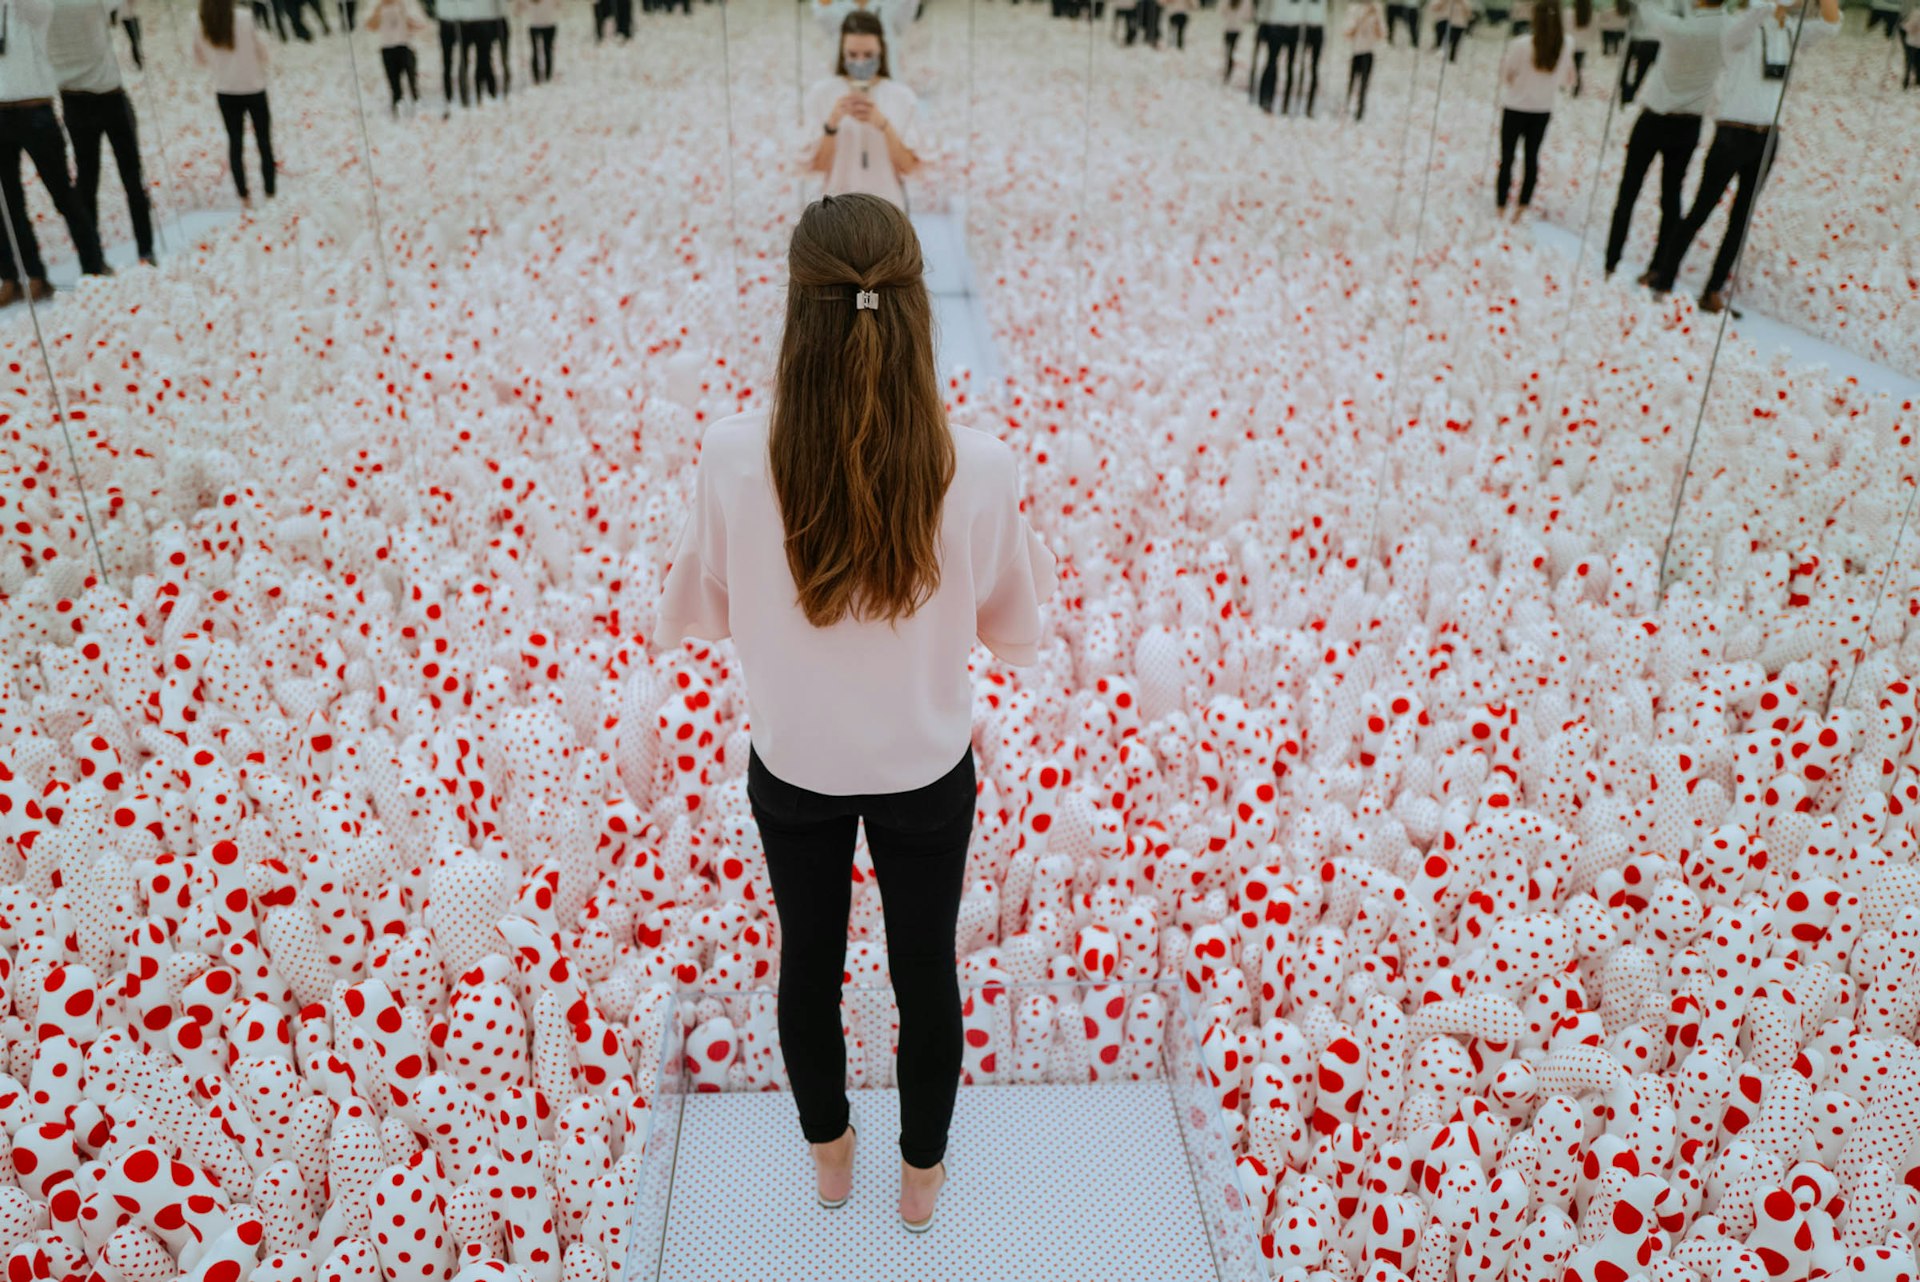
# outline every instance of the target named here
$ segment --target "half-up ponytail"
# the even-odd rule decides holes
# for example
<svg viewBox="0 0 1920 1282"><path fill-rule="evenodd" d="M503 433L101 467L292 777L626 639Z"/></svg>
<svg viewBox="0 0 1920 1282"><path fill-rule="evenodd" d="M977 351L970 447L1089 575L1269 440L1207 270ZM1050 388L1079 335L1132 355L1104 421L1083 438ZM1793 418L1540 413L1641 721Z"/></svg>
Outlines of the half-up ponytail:
<svg viewBox="0 0 1920 1282"><path fill-rule="evenodd" d="M852 194L821 198L804 211L790 245L788 302L769 432L770 470L784 525L786 552L800 607L814 626L830 626L844 618L896 620L913 614L938 589L940 508L955 467L954 449L933 366L931 316L918 240L903 211L879 196ZM862 293L877 295L876 306L860 307Z"/></svg>

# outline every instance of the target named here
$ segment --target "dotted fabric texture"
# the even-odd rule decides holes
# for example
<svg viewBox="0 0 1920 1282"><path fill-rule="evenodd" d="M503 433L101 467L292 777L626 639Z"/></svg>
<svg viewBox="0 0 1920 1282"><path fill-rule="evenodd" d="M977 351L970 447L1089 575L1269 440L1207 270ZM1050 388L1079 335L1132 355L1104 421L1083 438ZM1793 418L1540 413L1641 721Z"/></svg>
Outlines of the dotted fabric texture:
<svg viewBox="0 0 1920 1282"><path fill-rule="evenodd" d="M811 1157L787 1092L722 1092L686 1098L659 1282L1073 1282L1213 1282L1215 1271L1166 1081L1106 1085L961 1087L947 1149L952 1180L942 1193L934 1225L924 1234L910 1234L897 1219L899 1096L890 1089L852 1092L868 1131L859 1138L852 1194L845 1206L829 1211L815 1201ZM651 1260L634 1259L630 1277L648 1279Z"/></svg>

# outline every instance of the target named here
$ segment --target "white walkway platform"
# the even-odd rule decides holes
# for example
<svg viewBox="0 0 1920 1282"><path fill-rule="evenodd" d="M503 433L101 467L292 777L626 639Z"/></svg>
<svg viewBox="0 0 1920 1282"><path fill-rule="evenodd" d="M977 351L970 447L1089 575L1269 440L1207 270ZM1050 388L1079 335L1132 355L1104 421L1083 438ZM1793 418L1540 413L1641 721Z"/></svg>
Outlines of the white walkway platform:
<svg viewBox="0 0 1920 1282"><path fill-rule="evenodd" d="M898 1223L898 1096L892 1089L853 1092L866 1127L858 1143L852 1195L840 1209L824 1210L815 1201L811 1158L788 1092L750 1092L689 1095L683 1104L658 1272L647 1259L630 1260L628 1278L676 1282L1213 1282L1218 1276L1168 1081L1102 1085L961 1086L948 1146L951 1175L931 1230L916 1236Z"/></svg>

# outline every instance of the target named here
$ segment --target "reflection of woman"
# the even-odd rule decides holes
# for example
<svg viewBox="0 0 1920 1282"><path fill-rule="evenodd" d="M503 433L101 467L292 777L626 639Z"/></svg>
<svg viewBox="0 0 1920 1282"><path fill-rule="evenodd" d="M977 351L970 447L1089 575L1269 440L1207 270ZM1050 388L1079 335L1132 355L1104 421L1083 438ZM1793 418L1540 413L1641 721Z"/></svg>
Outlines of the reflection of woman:
<svg viewBox="0 0 1920 1282"><path fill-rule="evenodd" d="M1589 54L1594 48L1599 30L1592 0L1575 0L1563 15L1563 26L1572 42L1572 56L1575 72L1573 96L1578 97L1582 91L1584 67Z"/></svg>
<svg viewBox="0 0 1920 1282"><path fill-rule="evenodd" d="M1444 42L1448 47L1448 62L1456 61L1460 43L1473 17L1474 10L1468 0L1432 0L1428 7L1435 20L1435 39L1433 47L1437 50Z"/></svg>
<svg viewBox="0 0 1920 1282"><path fill-rule="evenodd" d="M494 44L499 32L501 14L499 0L467 0L463 7L467 11L459 26L459 65L458 70L460 97L463 107L484 94L499 98L499 86L494 74L493 57Z"/></svg>
<svg viewBox="0 0 1920 1282"><path fill-rule="evenodd" d="M1352 50L1346 100L1354 120L1363 120L1365 103L1377 45L1388 37L1379 0L1354 0L1343 34Z"/></svg>
<svg viewBox="0 0 1920 1282"><path fill-rule="evenodd" d="M397 116L403 97L403 89L410 90L416 113L419 99L416 56L411 45L412 36L429 30L432 25L420 11L414 0L377 0L365 24L379 41L383 67L389 85L392 115Z"/></svg>
<svg viewBox="0 0 1920 1282"><path fill-rule="evenodd" d="M954 940L976 802L967 659L976 639L1009 664L1038 662L1042 603L1056 587L1056 562L1023 517L1015 454L995 436L946 420L935 369L922 254L908 218L883 199L856 194L817 200L802 214L790 245L788 298L771 408L723 418L703 435L690 514L671 554L657 616L660 641L732 638L746 683L750 737L746 793L761 835L779 928L778 1029L803 1133L815 1156L817 1201L833 1208L849 1197L859 1119L848 1102L840 1010L856 830L863 823L883 906L890 977L900 1011L900 1222L911 1232L929 1228L947 1174L944 1159L964 1048Z"/></svg>
<svg viewBox="0 0 1920 1282"><path fill-rule="evenodd" d="M1575 77L1571 43L1564 35L1559 0L1533 0L1529 33L1511 38L1501 64L1501 157L1496 183L1496 208L1504 212L1508 205L1515 149L1524 143L1524 171L1514 218L1517 222L1530 205L1538 174L1538 154L1550 117L1557 89L1572 87Z"/></svg>
<svg viewBox="0 0 1920 1282"><path fill-rule="evenodd" d="M1596 22L1599 29L1603 56L1612 56L1618 52L1626 36L1628 20L1622 0L1603 0Z"/></svg>
<svg viewBox="0 0 1920 1282"><path fill-rule="evenodd" d="M866 13L878 19L889 49L889 60L897 73L901 67L905 34L915 17L917 0L814 0L814 18L822 33L837 44L846 16L856 12Z"/></svg>
<svg viewBox="0 0 1920 1282"><path fill-rule="evenodd" d="M560 12L560 0L522 0L521 10L527 22L530 48L530 73L535 84L551 81L554 44Z"/></svg>
<svg viewBox="0 0 1920 1282"><path fill-rule="evenodd" d="M854 11L843 22L836 74L816 82L808 92L804 114L812 134L809 168L826 175L826 195L861 192L880 196L904 208L907 200L901 178L919 169L918 102L913 92L890 77L887 42L878 16L868 11Z"/></svg>
<svg viewBox="0 0 1920 1282"><path fill-rule="evenodd" d="M139 257L144 262L154 262L154 239L149 200L144 186L133 106L125 92L113 41L113 26L104 0L53 0L47 35L47 52L59 82L62 117L75 154L75 195L96 229L102 140L111 147L125 194Z"/></svg>
<svg viewBox="0 0 1920 1282"><path fill-rule="evenodd" d="M1223 83L1230 82L1233 74L1237 45L1244 30L1249 12L1252 6L1252 0L1223 0L1223 20L1226 61Z"/></svg>
<svg viewBox="0 0 1920 1282"><path fill-rule="evenodd" d="M210 69L229 145L229 159L233 180L243 205L251 206L243 150L246 122L251 121L261 168L262 187L269 200L276 192L276 177L266 90L268 55L266 40L254 23L250 10L234 8L233 0L200 0L199 21L193 48L194 61Z"/></svg>

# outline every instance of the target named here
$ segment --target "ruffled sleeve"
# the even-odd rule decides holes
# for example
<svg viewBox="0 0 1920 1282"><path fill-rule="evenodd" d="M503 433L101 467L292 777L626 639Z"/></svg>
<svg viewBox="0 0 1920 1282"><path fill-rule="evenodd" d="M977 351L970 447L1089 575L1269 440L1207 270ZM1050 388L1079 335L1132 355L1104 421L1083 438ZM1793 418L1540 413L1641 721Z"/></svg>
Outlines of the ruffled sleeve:
<svg viewBox="0 0 1920 1282"><path fill-rule="evenodd" d="M694 504L671 554L658 609L656 643L663 647L673 647L686 637L717 641L730 636L728 591L726 581L726 534L723 509L714 492L712 471L704 457L696 470Z"/></svg>
<svg viewBox="0 0 1920 1282"><path fill-rule="evenodd" d="M993 546L1000 559L991 576L980 580L984 589L977 604L977 637L990 651L1009 664L1023 667L1037 662L1041 626L1039 607L1057 587L1056 560L1019 511L1020 494L1017 470L1010 450L1002 456L1004 466L996 490Z"/></svg>

